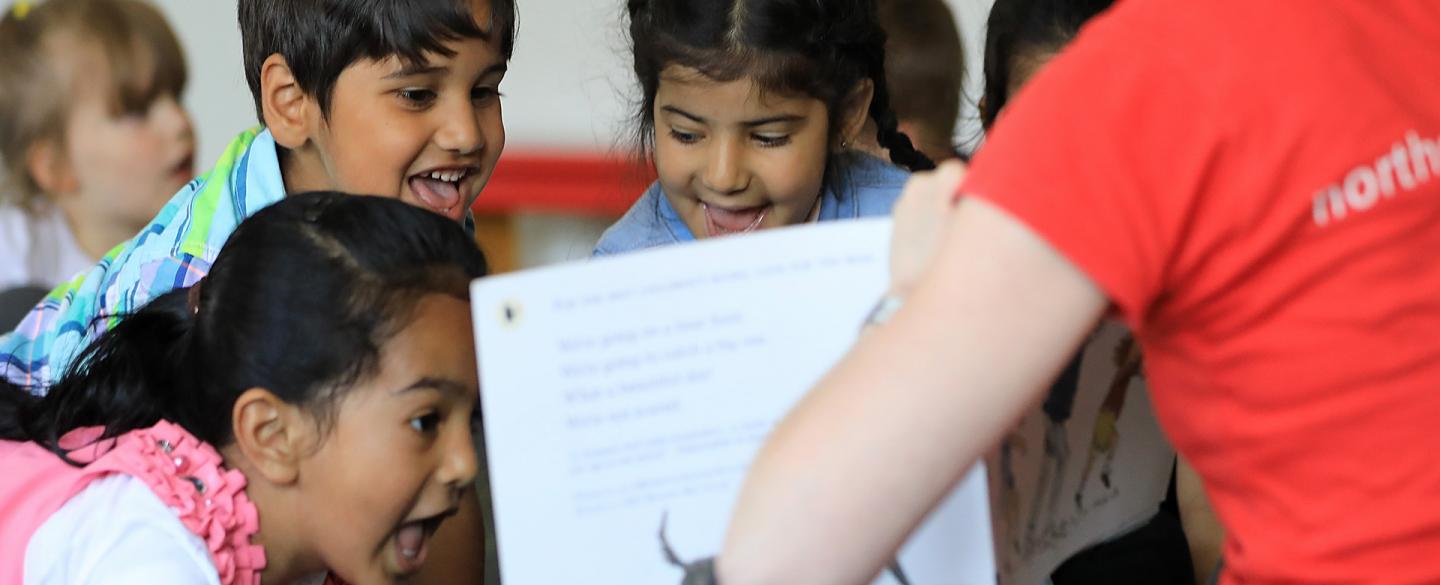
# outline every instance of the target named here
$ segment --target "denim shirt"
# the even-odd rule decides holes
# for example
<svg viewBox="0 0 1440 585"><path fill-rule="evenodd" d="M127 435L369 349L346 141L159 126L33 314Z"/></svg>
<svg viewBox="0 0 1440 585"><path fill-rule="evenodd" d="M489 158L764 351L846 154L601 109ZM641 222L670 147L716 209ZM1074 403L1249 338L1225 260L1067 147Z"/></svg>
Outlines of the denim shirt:
<svg viewBox="0 0 1440 585"><path fill-rule="evenodd" d="M838 166L821 196L817 221L831 221L888 215L910 175L907 171L872 156L856 153L838 156ZM594 249L593 256L613 255L649 248L692 241L696 238L670 203L658 181L652 184L624 216L604 232Z"/></svg>

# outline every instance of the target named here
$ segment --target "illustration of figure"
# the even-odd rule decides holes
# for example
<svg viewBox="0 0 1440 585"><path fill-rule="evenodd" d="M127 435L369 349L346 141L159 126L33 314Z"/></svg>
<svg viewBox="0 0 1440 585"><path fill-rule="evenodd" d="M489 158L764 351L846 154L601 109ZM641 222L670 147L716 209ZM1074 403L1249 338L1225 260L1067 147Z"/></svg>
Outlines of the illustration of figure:
<svg viewBox="0 0 1440 585"><path fill-rule="evenodd" d="M1025 544L1021 553L1027 555L1036 548L1042 523L1048 533L1054 526L1053 516L1059 501L1070 451L1066 425L1073 411L1073 406L1078 386L1082 353L1070 362L1052 387L1042 407L1046 420L1044 451L1039 478L1036 484L1026 528Z"/></svg>
<svg viewBox="0 0 1440 585"><path fill-rule="evenodd" d="M714 557L708 557L692 562L686 562L680 559L668 541L666 530L666 524L669 512L662 513L659 535L663 555L667 562L683 570L681 585L715 585L714 568Z"/></svg>
<svg viewBox="0 0 1440 585"><path fill-rule="evenodd" d="M1017 428L1002 441L999 454L999 470L1001 487L999 498L1004 521L1011 545L1017 553L1021 551L1021 537L1018 530L1020 518L1020 497L1018 491L1017 479L1013 469L1014 453L1023 454L1028 449L1023 435Z"/></svg>
<svg viewBox="0 0 1440 585"><path fill-rule="evenodd" d="M1077 509L1084 509L1084 493L1089 481L1089 476L1094 462L1098 457L1104 456L1099 475L1102 485L1108 490L1111 486L1110 476L1115 455L1117 451L1119 435L1117 427L1132 380L1140 374L1143 361L1137 344L1132 335L1127 335L1117 346L1114 356L1116 371L1099 411L1092 436L1091 447L1083 468L1074 498Z"/></svg>
<svg viewBox="0 0 1440 585"><path fill-rule="evenodd" d="M659 535L663 556L668 563L681 569L684 573L682 578L681 585L715 585L714 566L714 557L707 557L696 561L686 562L680 559L669 542L666 530L668 511L662 514ZM900 585L912 585L899 563L898 559L891 562L888 568L889 572Z"/></svg>

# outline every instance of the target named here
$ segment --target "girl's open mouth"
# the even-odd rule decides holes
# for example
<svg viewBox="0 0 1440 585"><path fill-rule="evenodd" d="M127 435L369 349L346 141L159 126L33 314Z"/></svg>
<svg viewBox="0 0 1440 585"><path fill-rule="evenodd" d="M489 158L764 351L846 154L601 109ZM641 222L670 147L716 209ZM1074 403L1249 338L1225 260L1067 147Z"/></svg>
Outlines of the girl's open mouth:
<svg viewBox="0 0 1440 585"><path fill-rule="evenodd" d="M700 202L706 218L706 229L709 236L713 237L730 235L750 232L756 230L763 222L771 207L767 205L737 209L727 209L712 206L704 202Z"/></svg>
<svg viewBox="0 0 1440 585"><path fill-rule="evenodd" d="M402 524L395 534L396 564L402 573L409 574L418 571L422 566L428 555L428 545L433 535L445 519L454 514L454 509L438 515Z"/></svg>

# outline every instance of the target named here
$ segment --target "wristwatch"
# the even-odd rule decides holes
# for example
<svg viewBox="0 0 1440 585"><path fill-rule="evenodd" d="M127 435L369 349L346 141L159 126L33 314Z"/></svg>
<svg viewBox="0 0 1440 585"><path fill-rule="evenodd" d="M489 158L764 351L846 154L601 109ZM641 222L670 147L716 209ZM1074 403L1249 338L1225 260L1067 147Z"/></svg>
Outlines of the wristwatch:
<svg viewBox="0 0 1440 585"><path fill-rule="evenodd" d="M868 313L862 325L862 329L888 322L890 319L904 304L903 298L893 294L886 294L880 298Z"/></svg>

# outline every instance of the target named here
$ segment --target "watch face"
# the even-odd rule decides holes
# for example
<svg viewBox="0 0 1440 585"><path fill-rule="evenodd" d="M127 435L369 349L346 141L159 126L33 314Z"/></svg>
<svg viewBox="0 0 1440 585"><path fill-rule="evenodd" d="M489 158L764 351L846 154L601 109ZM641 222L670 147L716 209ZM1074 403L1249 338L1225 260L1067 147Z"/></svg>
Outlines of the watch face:
<svg viewBox="0 0 1440 585"><path fill-rule="evenodd" d="M886 295L880 299L867 316L864 322L865 326L877 325L887 322L903 305L903 299L897 296L891 295Z"/></svg>

